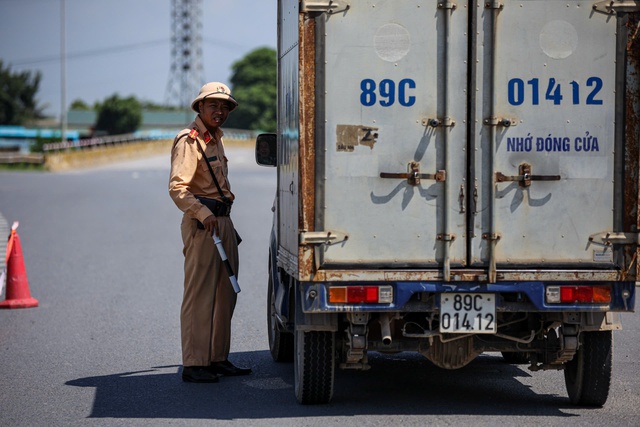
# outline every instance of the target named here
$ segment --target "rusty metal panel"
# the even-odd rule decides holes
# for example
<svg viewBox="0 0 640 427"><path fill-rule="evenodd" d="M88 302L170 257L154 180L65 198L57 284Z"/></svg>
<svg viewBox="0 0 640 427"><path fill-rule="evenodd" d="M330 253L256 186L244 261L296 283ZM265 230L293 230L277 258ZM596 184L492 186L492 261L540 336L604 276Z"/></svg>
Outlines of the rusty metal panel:
<svg viewBox="0 0 640 427"><path fill-rule="evenodd" d="M315 55L316 35L316 21L310 14L300 14L300 71L299 75L300 81L300 152L299 156L300 168L299 184L300 192L300 205L299 232L315 231L315 156L316 152L315 145L316 141L315 134L316 112L315 104L316 100L316 59ZM302 280L308 280L314 271L314 247L299 245L299 258L298 277Z"/></svg>
<svg viewBox="0 0 640 427"><path fill-rule="evenodd" d="M279 55L278 116L280 121L279 128L278 175L278 241L280 254L278 259L287 261L279 263L287 273L295 277L297 273L298 242L299 194L299 175L300 171L299 158L300 149L299 110L299 46L298 27L299 17L297 0L280 0L279 5L278 46Z"/></svg>
<svg viewBox="0 0 640 427"><path fill-rule="evenodd" d="M626 57L626 74L624 78L624 103L625 107L623 119L624 125L624 157L623 162L624 166L623 225L624 230L636 232L640 229L640 216L638 210L640 203L640 176L639 172L640 166L640 40L637 36L640 26L640 13L626 15L623 24L626 36L624 45ZM625 246L624 262L622 267L629 280L638 280L638 262L639 246Z"/></svg>
<svg viewBox="0 0 640 427"><path fill-rule="evenodd" d="M584 268L610 268L614 266L614 252L609 248L596 245L589 241L589 236L615 227L615 216L622 206L615 206L615 183L622 175L616 175L614 157L616 148L616 95L617 49L617 18L594 12L589 1L565 1L477 2L479 39L477 44L476 113L474 178L479 183L478 200L474 217L474 236L471 246L471 263L475 266L489 266L490 274L500 270L534 265L544 269L556 266ZM521 173L523 181L504 181L499 177L519 175L524 164L528 165L529 174ZM521 185L527 175L531 178L530 185Z"/></svg>
<svg viewBox="0 0 640 427"><path fill-rule="evenodd" d="M320 270L313 280L319 282L339 282L344 281L359 282L388 282L392 281L399 282L407 281L416 282L437 282L443 279L441 270L349 270L333 269L331 270ZM498 272L498 281L524 281L528 282L539 281L587 282L608 282L621 280L619 272L607 270L551 270L547 271L539 270L508 270ZM452 273L451 282L487 282L488 278L486 270L454 270Z"/></svg>

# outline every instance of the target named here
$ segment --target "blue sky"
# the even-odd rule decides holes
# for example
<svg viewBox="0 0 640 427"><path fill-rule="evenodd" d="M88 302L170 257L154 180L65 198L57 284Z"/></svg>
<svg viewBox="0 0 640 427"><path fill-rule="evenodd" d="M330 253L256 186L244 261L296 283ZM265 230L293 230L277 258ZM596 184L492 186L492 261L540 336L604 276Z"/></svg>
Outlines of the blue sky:
<svg viewBox="0 0 640 427"><path fill-rule="evenodd" d="M139 99L160 103L164 102L171 64L171 0L65 0L67 69L67 105L79 98L91 105L116 93L123 97L132 95ZM61 72L60 59L61 37L61 0L0 0L0 60L14 72L26 70L42 72L42 78L37 98L46 115L59 118L61 107ZM264 46L276 48L276 0L203 0L203 64L205 80L228 82L232 64L254 49Z"/></svg>

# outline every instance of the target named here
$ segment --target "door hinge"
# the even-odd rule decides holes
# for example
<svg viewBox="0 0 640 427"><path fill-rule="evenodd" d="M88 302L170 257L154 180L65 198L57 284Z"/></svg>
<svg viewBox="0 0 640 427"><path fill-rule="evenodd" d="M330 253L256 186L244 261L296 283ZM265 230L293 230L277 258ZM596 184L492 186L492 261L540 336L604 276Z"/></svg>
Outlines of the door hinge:
<svg viewBox="0 0 640 427"><path fill-rule="evenodd" d="M303 13L316 12L323 13L327 13L331 14L346 11L350 9L350 4L343 0L300 0L300 11Z"/></svg>
<svg viewBox="0 0 640 427"><path fill-rule="evenodd" d="M339 243L348 240L348 236L346 233L335 231L316 231L312 232L308 231L306 232L301 232L299 235L299 241L300 245L329 245Z"/></svg>
<svg viewBox="0 0 640 427"><path fill-rule="evenodd" d="M434 127L432 128L443 127L451 127L455 126L455 121L449 117L446 117L441 119L437 118L426 118L422 120L422 125L426 127L427 126Z"/></svg>
<svg viewBox="0 0 640 427"><path fill-rule="evenodd" d="M497 233L483 233L482 235L482 239L492 241L498 241L501 239L501 235Z"/></svg>
<svg viewBox="0 0 640 427"><path fill-rule="evenodd" d="M484 120L484 124L486 125L493 126L501 126L507 128L513 126L517 126L518 122L517 119L513 118L505 118L491 117Z"/></svg>
<svg viewBox="0 0 640 427"><path fill-rule="evenodd" d="M450 9L454 10L457 8L457 4L455 2L451 1L440 1L442 2L438 2L438 8L441 9Z"/></svg>
<svg viewBox="0 0 640 427"><path fill-rule="evenodd" d="M436 236L436 240L440 241L451 242L455 241L456 237L456 235L454 234L439 234Z"/></svg>
<svg viewBox="0 0 640 427"><path fill-rule="evenodd" d="M588 241L597 244L601 244L606 246L610 246L614 244L623 244L627 245L634 244L639 244L639 238L640 234L632 232L602 232L591 235Z"/></svg>
<svg viewBox="0 0 640 427"><path fill-rule="evenodd" d="M592 7L594 11L605 14L612 15L620 13L631 13L640 11L640 2L633 0L606 0L595 3Z"/></svg>
<svg viewBox="0 0 640 427"><path fill-rule="evenodd" d="M504 6L503 2L492 0L490 1L486 1L485 4L485 8L490 9L502 9Z"/></svg>

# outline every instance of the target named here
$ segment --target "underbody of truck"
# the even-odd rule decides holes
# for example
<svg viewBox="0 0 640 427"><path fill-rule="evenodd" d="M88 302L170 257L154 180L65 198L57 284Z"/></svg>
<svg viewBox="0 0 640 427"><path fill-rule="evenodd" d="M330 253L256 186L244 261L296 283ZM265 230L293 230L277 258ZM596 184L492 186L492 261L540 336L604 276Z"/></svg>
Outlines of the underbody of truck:
<svg viewBox="0 0 640 427"><path fill-rule="evenodd" d="M371 351L383 353L418 352L442 369L457 369L467 365L483 352L500 352L507 363L527 364L530 370L563 370L571 403L592 406L603 405L607 399L612 369L613 331L622 328L618 311L628 311L635 303L635 282L582 282L578 286L575 281L553 282L502 282L495 284L472 282L455 283L435 282L297 282L277 267L271 258L269 283L268 320L270 351L277 362L293 361L297 347L304 354L296 366L297 395L303 403L320 403L330 401L333 390L334 368L366 370L370 368L367 355ZM473 275L470 270L463 275Z"/></svg>

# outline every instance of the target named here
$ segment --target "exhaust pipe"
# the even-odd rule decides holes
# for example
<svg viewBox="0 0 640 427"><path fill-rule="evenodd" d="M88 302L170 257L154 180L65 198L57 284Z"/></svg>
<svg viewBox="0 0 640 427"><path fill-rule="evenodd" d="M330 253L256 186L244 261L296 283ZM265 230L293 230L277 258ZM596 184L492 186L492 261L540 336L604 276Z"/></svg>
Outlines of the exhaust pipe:
<svg viewBox="0 0 640 427"><path fill-rule="evenodd" d="M379 315L379 320L381 327L381 333L382 341L384 345L390 345L392 342L390 327L390 317L388 313L383 313Z"/></svg>

